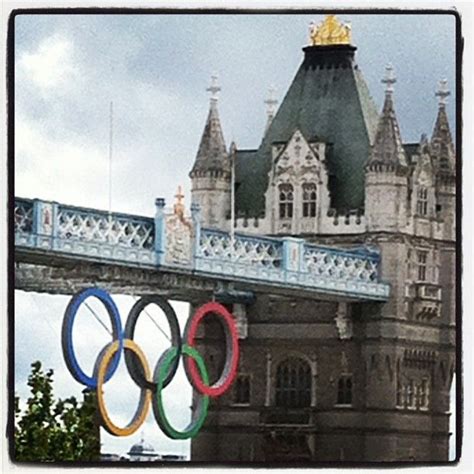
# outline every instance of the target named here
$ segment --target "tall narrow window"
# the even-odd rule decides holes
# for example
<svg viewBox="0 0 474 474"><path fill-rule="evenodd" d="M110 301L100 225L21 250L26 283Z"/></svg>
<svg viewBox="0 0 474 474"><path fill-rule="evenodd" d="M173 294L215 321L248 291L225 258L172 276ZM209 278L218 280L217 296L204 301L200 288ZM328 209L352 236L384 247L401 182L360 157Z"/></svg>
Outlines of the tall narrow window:
<svg viewBox="0 0 474 474"><path fill-rule="evenodd" d="M338 383L337 404L340 405L352 405L352 390L353 386L352 381L352 375L342 375L339 379Z"/></svg>
<svg viewBox="0 0 474 474"><path fill-rule="evenodd" d="M406 400L406 404L407 408L411 409L415 409L416 408L416 404L415 385L413 379L410 379L408 383L406 391L407 395Z"/></svg>
<svg viewBox="0 0 474 474"><path fill-rule="evenodd" d="M295 358L291 358L281 362L277 369L275 401L277 406L289 408L300 408L310 406L311 400L311 370L309 364L301 359Z"/></svg>
<svg viewBox="0 0 474 474"><path fill-rule="evenodd" d="M405 401L406 395L405 397L406 387L399 380L397 383L397 393L396 406L401 408L405 406Z"/></svg>
<svg viewBox="0 0 474 474"><path fill-rule="evenodd" d="M428 212L428 192L427 188L423 187L419 187L418 189L417 196L417 214L421 216L426 216Z"/></svg>
<svg viewBox="0 0 474 474"><path fill-rule="evenodd" d="M427 258L428 252L426 251L421 251L421 250L417 252L418 262L418 280L421 281L426 281L427 267Z"/></svg>
<svg viewBox="0 0 474 474"><path fill-rule="evenodd" d="M419 393L418 402L418 403L420 410L427 410L429 406L429 380L427 379L422 379L418 392Z"/></svg>
<svg viewBox="0 0 474 474"><path fill-rule="evenodd" d="M234 404L250 404L250 375L240 374L237 378L235 382L234 389Z"/></svg>
<svg viewBox="0 0 474 474"><path fill-rule="evenodd" d="M279 187L279 215L281 219L289 218L293 218L293 208L294 192L292 184L281 184Z"/></svg>
<svg viewBox="0 0 474 474"><path fill-rule="evenodd" d="M316 217L316 206L317 192L316 194L317 189L315 183L305 183L302 188L303 192L303 217Z"/></svg>

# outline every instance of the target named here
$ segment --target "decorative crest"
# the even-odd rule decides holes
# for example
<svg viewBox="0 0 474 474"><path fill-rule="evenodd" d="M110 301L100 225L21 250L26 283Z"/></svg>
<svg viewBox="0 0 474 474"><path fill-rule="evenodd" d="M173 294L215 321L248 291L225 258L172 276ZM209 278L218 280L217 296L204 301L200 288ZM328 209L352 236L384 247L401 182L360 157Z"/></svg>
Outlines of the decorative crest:
<svg viewBox="0 0 474 474"><path fill-rule="evenodd" d="M276 107L278 105L278 101L275 97L276 88L272 85L268 90L268 97L264 102L267 107L267 114L269 117L273 117L275 113Z"/></svg>
<svg viewBox="0 0 474 474"><path fill-rule="evenodd" d="M435 94L435 96L439 98L439 104L440 106L444 106L446 104L447 100L446 100L449 95L450 95L450 91L448 90L447 81L445 78L444 80L440 80L438 83L438 88Z"/></svg>
<svg viewBox="0 0 474 474"><path fill-rule="evenodd" d="M218 95L221 90L221 88L218 84L218 77L216 73L213 73L211 77L211 83L209 87L205 90L211 93L211 103L216 103L218 99Z"/></svg>
<svg viewBox="0 0 474 474"><path fill-rule="evenodd" d="M182 193L182 189L181 185L179 185L175 196L174 213L176 215L182 219L184 218L184 212L185 208L183 200L184 200L184 194Z"/></svg>
<svg viewBox="0 0 474 474"><path fill-rule="evenodd" d="M317 25L312 22L310 25L310 39L311 45L315 46L351 44L351 27L349 23L344 23L340 22L335 15L327 15L324 21Z"/></svg>
<svg viewBox="0 0 474 474"><path fill-rule="evenodd" d="M385 69L385 75L381 82L386 85L385 93L393 93L394 90L393 85L396 81L396 78L394 73L394 69L392 65L388 64Z"/></svg>

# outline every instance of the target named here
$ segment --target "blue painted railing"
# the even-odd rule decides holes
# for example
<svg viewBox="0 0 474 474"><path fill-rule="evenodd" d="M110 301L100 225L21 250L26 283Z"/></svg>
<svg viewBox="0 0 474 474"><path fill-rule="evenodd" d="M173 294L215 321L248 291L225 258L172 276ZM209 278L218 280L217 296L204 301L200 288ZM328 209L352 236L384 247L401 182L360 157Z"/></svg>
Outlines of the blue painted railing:
<svg viewBox="0 0 474 474"><path fill-rule="evenodd" d="M238 281L251 281L268 282L271 286L284 285L346 295L357 298L384 300L389 297L389 286L379 280L380 254L376 250L363 247L352 249L339 249L309 244L302 239L289 237L277 238L262 236L253 236L237 233L233 236L223 231L201 228L198 207L192 207L192 221L181 228L168 226L170 217L164 213L164 199L156 199L156 218L151 218L64 205L59 203L32 199L15 198L15 246L79 256L83 258L106 260L129 264L150 265L156 267L175 267L213 276L220 276ZM180 235L166 235L171 229ZM174 215L174 223L180 221Z"/></svg>

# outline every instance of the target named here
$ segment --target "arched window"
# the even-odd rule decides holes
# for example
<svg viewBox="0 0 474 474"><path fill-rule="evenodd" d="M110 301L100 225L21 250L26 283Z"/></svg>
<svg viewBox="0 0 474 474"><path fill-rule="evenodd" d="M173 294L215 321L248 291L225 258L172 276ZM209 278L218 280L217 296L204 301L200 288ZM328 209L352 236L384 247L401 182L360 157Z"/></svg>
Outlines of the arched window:
<svg viewBox="0 0 474 474"><path fill-rule="evenodd" d="M293 206L294 194L293 185L285 183L279 186L279 215L281 219L288 218L293 218Z"/></svg>
<svg viewBox="0 0 474 474"><path fill-rule="evenodd" d="M311 368L307 362L298 358L288 358L277 366L276 383L276 405L280 407L293 408L309 407L311 403Z"/></svg>
<svg viewBox="0 0 474 474"><path fill-rule="evenodd" d="M305 183L302 188L303 192L303 217L316 217L316 202L317 196L316 191L317 189L315 183Z"/></svg>
<svg viewBox="0 0 474 474"><path fill-rule="evenodd" d="M418 189L417 196L417 214L421 216L426 216L428 212L428 192L427 188L423 187L419 187Z"/></svg>

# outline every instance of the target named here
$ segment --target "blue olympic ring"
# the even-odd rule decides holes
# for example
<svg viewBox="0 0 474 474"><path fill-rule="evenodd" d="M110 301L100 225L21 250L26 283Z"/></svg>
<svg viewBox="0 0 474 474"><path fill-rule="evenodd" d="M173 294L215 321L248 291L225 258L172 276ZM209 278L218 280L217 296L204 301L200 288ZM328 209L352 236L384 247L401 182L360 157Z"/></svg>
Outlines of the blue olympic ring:
<svg viewBox="0 0 474 474"><path fill-rule="evenodd" d="M113 339L119 341L119 348L108 369L105 379L107 382L113 375L118 367L121 355L123 351L123 333L121 321L118 309L111 297L107 292L98 288L89 288L78 293L72 298L67 307L62 328L62 344L63 354L69 355L64 359L69 370L76 381L93 389L97 388L97 379L94 375L89 377L80 367L73 348L72 339L72 333L75 317L80 305L89 297L93 296L100 300L104 305L109 315L111 322Z"/></svg>

